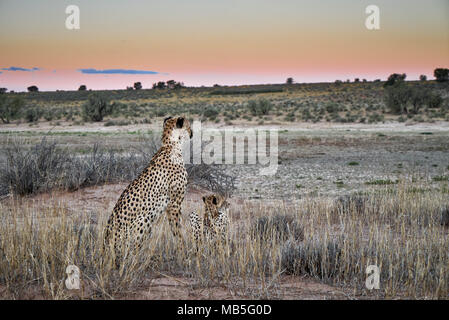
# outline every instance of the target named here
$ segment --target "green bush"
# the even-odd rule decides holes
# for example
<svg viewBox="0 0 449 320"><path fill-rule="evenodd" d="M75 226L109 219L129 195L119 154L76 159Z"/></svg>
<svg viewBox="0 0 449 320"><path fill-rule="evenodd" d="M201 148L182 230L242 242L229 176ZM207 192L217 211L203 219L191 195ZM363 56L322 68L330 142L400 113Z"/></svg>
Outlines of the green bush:
<svg viewBox="0 0 449 320"><path fill-rule="evenodd" d="M210 107L206 109L205 109L203 113L203 116L209 119L213 120L219 115L219 111L214 108Z"/></svg>
<svg viewBox="0 0 449 320"><path fill-rule="evenodd" d="M82 116L84 121L90 121L99 122L103 120L104 116L112 114L113 110L113 104L110 104L108 100L103 96L97 93L92 93L94 94L89 95L87 102L83 104L82 109Z"/></svg>
<svg viewBox="0 0 449 320"><path fill-rule="evenodd" d="M261 100L250 100L248 103L248 107L252 115L257 116L268 115L271 109L272 109L272 105L270 101L263 99L259 99Z"/></svg>
<svg viewBox="0 0 449 320"><path fill-rule="evenodd" d="M24 118L27 122L31 123L32 122L36 122L42 117L44 112L43 111L40 107L30 107L26 109L24 113Z"/></svg>
<svg viewBox="0 0 449 320"><path fill-rule="evenodd" d="M18 117L22 108L24 104L23 100L17 97L15 98L10 98L3 95L0 95L0 120L4 123L10 123L10 121Z"/></svg>

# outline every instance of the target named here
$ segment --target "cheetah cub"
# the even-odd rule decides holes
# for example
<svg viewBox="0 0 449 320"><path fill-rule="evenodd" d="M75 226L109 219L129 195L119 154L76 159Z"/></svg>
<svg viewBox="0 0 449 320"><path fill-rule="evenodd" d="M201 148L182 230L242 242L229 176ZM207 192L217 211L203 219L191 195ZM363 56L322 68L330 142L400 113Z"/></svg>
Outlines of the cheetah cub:
<svg viewBox="0 0 449 320"><path fill-rule="evenodd" d="M202 197L205 207L203 222L195 211L190 213L189 220L193 238L197 242L201 241L202 237L209 240L221 239L222 241L226 241L229 229L229 223L230 225L228 214L229 203L220 195L214 194Z"/></svg>

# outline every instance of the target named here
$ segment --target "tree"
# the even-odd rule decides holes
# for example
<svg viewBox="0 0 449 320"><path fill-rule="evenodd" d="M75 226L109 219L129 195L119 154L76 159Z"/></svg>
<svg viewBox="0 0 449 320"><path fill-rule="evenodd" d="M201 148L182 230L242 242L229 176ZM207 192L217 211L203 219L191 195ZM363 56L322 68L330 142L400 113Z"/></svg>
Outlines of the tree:
<svg viewBox="0 0 449 320"><path fill-rule="evenodd" d="M400 81L394 84L389 86L386 89L385 102L390 111L397 114L407 113L407 105L409 97L409 91L407 87L404 82Z"/></svg>
<svg viewBox="0 0 449 320"><path fill-rule="evenodd" d="M39 91L37 86L33 85L29 87L26 89L30 92L37 92Z"/></svg>
<svg viewBox="0 0 449 320"><path fill-rule="evenodd" d="M434 75L436 79L436 81L441 82L449 81L449 69L445 68L436 68L434 71Z"/></svg>
<svg viewBox="0 0 449 320"><path fill-rule="evenodd" d="M137 90L143 89L142 88L142 86L141 82L135 82L134 85L134 89Z"/></svg>
<svg viewBox="0 0 449 320"><path fill-rule="evenodd" d="M19 115L22 108L24 104L24 102L21 98L17 97L13 99L5 96L4 95L0 95L0 120L4 123L10 123L11 120L15 119Z"/></svg>
<svg viewBox="0 0 449 320"><path fill-rule="evenodd" d="M424 105L430 108L437 108L441 106L443 101L442 97L436 92L434 92L427 88L420 86L411 86L400 80L393 85L386 88L385 102L392 112L397 114L408 113L417 114Z"/></svg>
<svg viewBox="0 0 449 320"><path fill-rule="evenodd" d="M183 82L176 82L174 88L175 89L179 89L185 87Z"/></svg>
<svg viewBox="0 0 449 320"><path fill-rule="evenodd" d="M176 82L175 80L168 80L167 82L166 80L166 85L168 89L173 89L175 88Z"/></svg>
<svg viewBox="0 0 449 320"><path fill-rule="evenodd" d="M109 103L109 102L104 96L97 93L93 93L89 95L87 102L83 104L82 109L82 116L85 121L92 121L99 122L103 120L104 116L111 114L113 110L113 105Z"/></svg>
<svg viewBox="0 0 449 320"><path fill-rule="evenodd" d="M166 87L166 86L165 82L161 81L158 82L153 84L153 89L165 89Z"/></svg>
<svg viewBox="0 0 449 320"><path fill-rule="evenodd" d="M86 91L87 89L86 85L81 85L78 90L79 91Z"/></svg>
<svg viewBox="0 0 449 320"><path fill-rule="evenodd" d="M404 73L402 74L394 73L390 75L387 80L384 84L385 88L387 86L395 85L394 84L399 81L404 81L406 78L406 74Z"/></svg>
<svg viewBox="0 0 449 320"><path fill-rule="evenodd" d="M355 83L359 83L360 81L360 79L359 78L355 78L354 81Z"/></svg>
<svg viewBox="0 0 449 320"><path fill-rule="evenodd" d="M294 83L294 79L291 77L290 77L286 79L286 84L289 84L290 85Z"/></svg>
<svg viewBox="0 0 449 320"><path fill-rule="evenodd" d="M135 88L132 88L134 87L128 86L127 85L126 90L131 91Z"/></svg>
<svg viewBox="0 0 449 320"><path fill-rule="evenodd" d="M7 88L0 88L0 94L6 93L7 92Z"/></svg>
<svg viewBox="0 0 449 320"><path fill-rule="evenodd" d="M427 76L425 75L420 75L419 79L421 80L419 81L427 81Z"/></svg>

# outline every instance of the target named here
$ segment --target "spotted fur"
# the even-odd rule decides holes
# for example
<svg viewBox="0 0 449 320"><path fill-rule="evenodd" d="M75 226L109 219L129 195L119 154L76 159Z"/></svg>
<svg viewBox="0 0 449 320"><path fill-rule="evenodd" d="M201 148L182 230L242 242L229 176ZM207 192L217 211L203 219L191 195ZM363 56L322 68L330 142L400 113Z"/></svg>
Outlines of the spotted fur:
<svg viewBox="0 0 449 320"><path fill-rule="evenodd" d="M193 239L197 242L201 241L202 236L209 240L220 239L225 242L228 234L229 226L228 207L228 203L222 196L213 194L208 196L204 196L203 200L205 207L205 211L203 221L201 220L196 212L192 212L189 217L190 225L192 232Z"/></svg>
<svg viewBox="0 0 449 320"><path fill-rule="evenodd" d="M187 182L187 176L182 153L182 145L192 137L192 132L189 121L181 117L169 117L164 120L163 128L162 145L149 164L136 179L128 185L119 198L108 221L105 232L105 244L112 245L116 251L120 250L124 243L140 246L143 239L151 234L151 229L157 220L165 213L168 219L172 231L175 236L180 236L179 230L181 209L181 205L184 199Z"/></svg>

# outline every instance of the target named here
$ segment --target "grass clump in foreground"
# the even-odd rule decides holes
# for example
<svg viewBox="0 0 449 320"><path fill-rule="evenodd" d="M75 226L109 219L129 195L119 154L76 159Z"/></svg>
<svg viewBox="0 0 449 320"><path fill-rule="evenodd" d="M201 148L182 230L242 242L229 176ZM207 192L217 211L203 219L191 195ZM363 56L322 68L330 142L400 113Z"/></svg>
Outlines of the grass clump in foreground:
<svg viewBox="0 0 449 320"><path fill-rule="evenodd" d="M231 218L240 217L231 224L230 237L226 243L216 246L205 243L197 253L189 236L182 227L182 243L172 236L166 221L162 221L139 253L132 255L116 269L110 258L108 248L102 249L102 231L109 213L99 214L98 224L92 222L88 214L81 213L75 215L62 206L50 208L25 206L13 201L7 206L0 203L0 285L5 288L3 296L14 298L32 298L31 293L44 298L64 299L73 298L117 298L131 294L153 279L162 275L181 277L191 280L191 286L198 288L224 287L234 292L235 296L268 299L282 297L281 277L285 274L306 275L349 290L356 297L367 295L379 298L447 298L449 291L449 258L447 251L449 240L447 229L442 223L442 213L449 205L447 195L438 192L408 193L406 185L398 184L394 193L376 191L363 199L364 206L350 203L354 197L335 202L325 198L306 198L296 205L270 206L244 205L236 212L231 210ZM64 288L66 266L76 264L81 270L82 289L75 293ZM380 268L380 289L370 293L365 287L365 268L373 263Z"/></svg>

